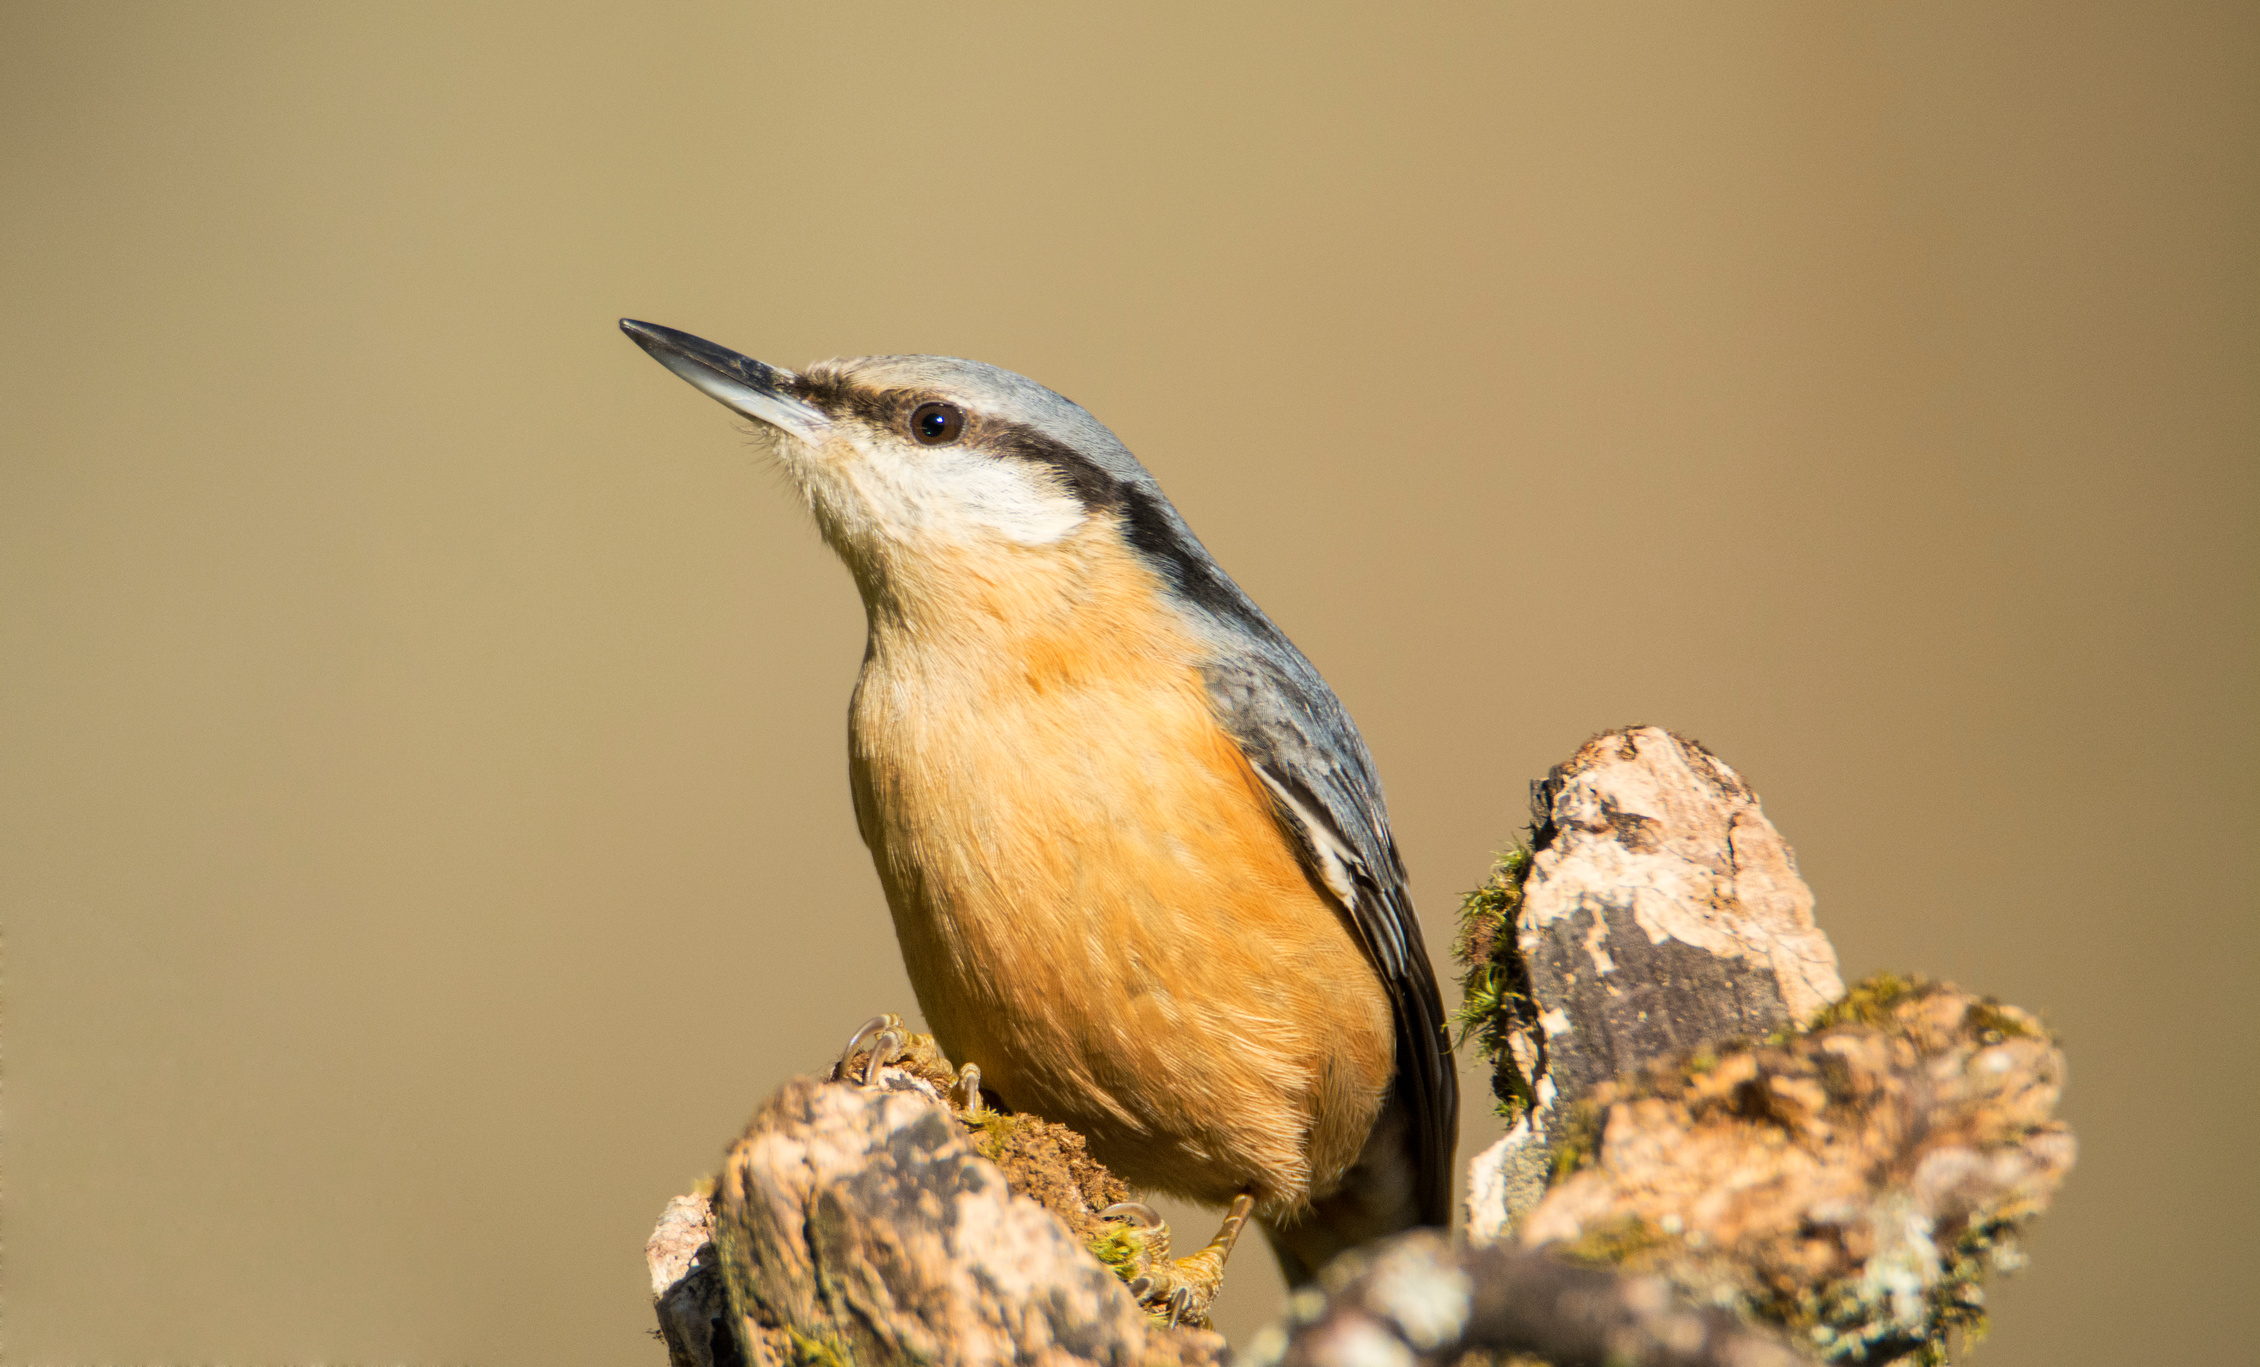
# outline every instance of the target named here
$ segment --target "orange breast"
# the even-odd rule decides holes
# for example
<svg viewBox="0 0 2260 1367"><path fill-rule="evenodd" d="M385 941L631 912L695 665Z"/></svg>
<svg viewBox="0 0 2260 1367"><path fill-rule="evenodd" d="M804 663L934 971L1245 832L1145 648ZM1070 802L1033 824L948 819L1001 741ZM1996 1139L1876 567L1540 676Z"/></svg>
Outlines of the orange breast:
<svg viewBox="0 0 2260 1367"><path fill-rule="evenodd" d="M952 1059L975 1062L1006 1103L1076 1127L1126 1181L1215 1203L1253 1189L1266 1215L1284 1214L1330 1189L1359 1151L1394 1067L1387 995L1340 912L1307 876L1274 815L1268 792L1211 712L1198 670L1199 645L1155 600L1146 570L1127 557L1077 568L1072 612L968 596L976 608L950 631L889 640L877 627L853 711L851 752L859 813L888 897L914 989L929 1024ZM1023 571L986 578L1037 592Z"/></svg>

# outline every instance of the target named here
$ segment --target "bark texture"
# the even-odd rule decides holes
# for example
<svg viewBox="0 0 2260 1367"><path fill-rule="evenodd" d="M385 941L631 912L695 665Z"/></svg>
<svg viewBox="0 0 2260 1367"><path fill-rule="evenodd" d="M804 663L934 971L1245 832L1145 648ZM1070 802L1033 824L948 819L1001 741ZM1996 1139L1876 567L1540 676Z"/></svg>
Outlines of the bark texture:
<svg viewBox="0 0 2260 1367"><path fill-rule="evenodd" d="M667 1348L671 1367L742 1367L744 1361L732 1329L725 1290L712 1241L710 1196L701 1193L673 1197L647 1243L646 1254L660 1335Z"/></svg>
<svg viewBox="0 0 2260 1367"><path fill-rule="evenodd" d="M1808 1030L1700 1049L1606 1084L1576 1107L1555 1163L1556 1181L1518 1231L1524 1246L1662 1277L1695 1304L1734 1306L1781 1327L1827 1358L1857 1362L1944 1361L1953 1335L1983 1329L1983 1277L2018 1266L2017 1228L2047 1205L2074 1163L2074 1139L2054 1114L2065 1073L2063 1054L2031 1015L1951 988L1883 977L1865 982Z"/></svg>
<svg viewBox="0 0 2260 1367"><path fill-rule="evenodd" d="M680 1254L698 1239L698 1198L679 1198L651 1247L658 1314L675 1367L725 1367L725 1342L758 1367L1039 1364L1049 1367L1167 1367L1218 1362L1225 1346L1216 1334L1155 1324L1112 1271L1053 1213L1018 1191L929 1080L906 1068L882 1067L873 1086L795 1078L766 1103L728 1156L704 1221L707 1253ZM1085 1158L1080 1173L1055 1148L1033 1143L1026 1118L1000 1117L996 1147L1020 1159L1065 1213L1097 1231L1092 1198L1108 1194L1111 1180Z"/></svg>
<svg viewBox="0 0 2260 1367"><path fill-rule="evenodd" d="M1250 1367L1401 1367L1454 1360L1473 1349L1498 1357L1539 1358L1558 1367L1793 1367L1808 1360L1723 1310L1688 1308L1661 1280L1569 1265L1553 1257L1507 1245L1468 1249L1423 1230L1337 1261L1326 1279L1330 1294L1304 1306L1295 1331L1267 1330L1249 1350Z"/></svg>
<svg viewBox="0 0 2260 1367"><path fill-rule="evenodd" d="M1756 795L1734 770L1695 742L1655 727L1639 727L1598 735L1533 789L1534 856L1520 889L1520 916L1495 945L1520 993L1512 1019L1499 1029L1500 1093L1528 1103L1513 1130L1470 1169L1470 1235L1479 1242L1501 1237L1544 1193L1547 1159L1570 1103L1621 1073L1714 1039L1759 1035L1810 1016L1843 993L1833 949L1813 918L1813 897L1797 872L1794 855L1761 810Z"/></svg>
<svg viewBox="0 0 2260 1367"><path fill-rule="evenodd" d="M1845 1362L1943 1361L1953 1340L1983 1331L1983 1278L2018 1265L2017 1230L2050 1202L2074 1160L2074 1141L2053 1113L2064 1078L2063 1054L2031 1015L1945 986L1879 975L1846 994L1790 852L1739 775L1696 743L1650 727L1599 735L1534 788L1534 856L1507 863L1470 902L1470 1000L1516 1124L1470 1166L1469 1235L1473 1243L1510 1242L1575 1262L1660 1277L1692 1304L1726 1307L1785 1330L1803 1351Z"/></svg>

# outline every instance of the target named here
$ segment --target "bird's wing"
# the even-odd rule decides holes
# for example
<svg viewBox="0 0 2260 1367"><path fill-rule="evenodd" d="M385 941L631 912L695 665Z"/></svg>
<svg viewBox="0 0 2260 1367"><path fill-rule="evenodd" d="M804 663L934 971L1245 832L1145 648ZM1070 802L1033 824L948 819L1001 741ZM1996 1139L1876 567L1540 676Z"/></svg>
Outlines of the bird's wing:
<svg viewBox="0 0 2260 1367"><path fill-rule="evenodd" d="M1398 1097L1408 1108L1420 1161L1416 1187L1425 1222L1447 1227L1458 1104L1457 1084L1439 991L1406 886L1406 873L1394 843L1370 757L1346 711L1312 666L1275 629L1267 647L1203 667L1209 693L1226 728L1272 792L1284 828L1293 836L1311 873L1341 904L1389 993L1395 1022Z"/></svg>

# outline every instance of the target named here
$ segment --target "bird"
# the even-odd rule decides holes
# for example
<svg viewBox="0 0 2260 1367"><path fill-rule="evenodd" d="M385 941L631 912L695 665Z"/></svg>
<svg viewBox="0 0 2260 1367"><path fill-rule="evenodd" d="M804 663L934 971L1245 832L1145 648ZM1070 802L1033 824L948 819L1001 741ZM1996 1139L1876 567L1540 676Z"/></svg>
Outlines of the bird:
<svg viewBox="0 0 2260 1367"><path fill-rule="evenodd" d="M1305 1285L1341 1250L1414 1226L1447 1227L1459 1097L1444 1014L1371 757L1347 711L1314 667L1207 552L1140 461L1083 407L1021 375L980 362L919 354L835 359L790 372L669 327L623 318L624 332L672 373L753 423L853 578L866 613L867 645L848 713L854 818L876 866L918 1006L939 1047L1005 1107L1069 1126L1127 1184L1232 1211L1215 1242L1162 1288L1209 1297L1242 1222L1253 1212L1291 1285Z"/></svg>

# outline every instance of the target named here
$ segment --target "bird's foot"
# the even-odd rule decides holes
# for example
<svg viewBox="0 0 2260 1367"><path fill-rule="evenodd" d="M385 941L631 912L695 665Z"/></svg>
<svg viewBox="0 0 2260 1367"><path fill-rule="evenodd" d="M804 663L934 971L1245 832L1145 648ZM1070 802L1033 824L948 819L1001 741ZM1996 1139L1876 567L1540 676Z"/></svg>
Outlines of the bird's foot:
<svg viewBox="0 0 2260 1367"><path fill-rule="evenodd" d="M1101 1219L1122 1220L1137 1227L1143 1244L1133 1258L1115 1268L1128 1282L1128 1288L1148 1314L1173 1326L1209 1327L1209 1312L1221 1284L1227 1260L1253 1208L1253 1197L1244 1193L1235 1199L1220 1229L1205 1248L1185 1258L1171 1259L1168 1227L1150 1207L1138 1202L1124 1202L1101 1211Z"/></svg>
<svg viewBox="0 0 2260 1367"><path fill-rule="evenodd" d="M910 1036L900 1015L890 1012L875 1016L857 1028L848 1041L832 1071L832 1081L851 1081L863 1086L875 1085L879 1068L904 1054ZM860 1054L863 1066L856 1067Z"/></svg>
<svg viewBox="0 0 2260 1367"><path fill-rule="evenodd" d="M896 1067L914 1075L940 1092L951 1109L970 1121L984 1116L978 1065L967 1063L961 1068L953 1066L930 1034L910 1034L901 1016L887 1012L868 1020L851 1036L831 1074L833 1081L844 1081L867 1087L877 1084L882 1067Z"/></svg>

